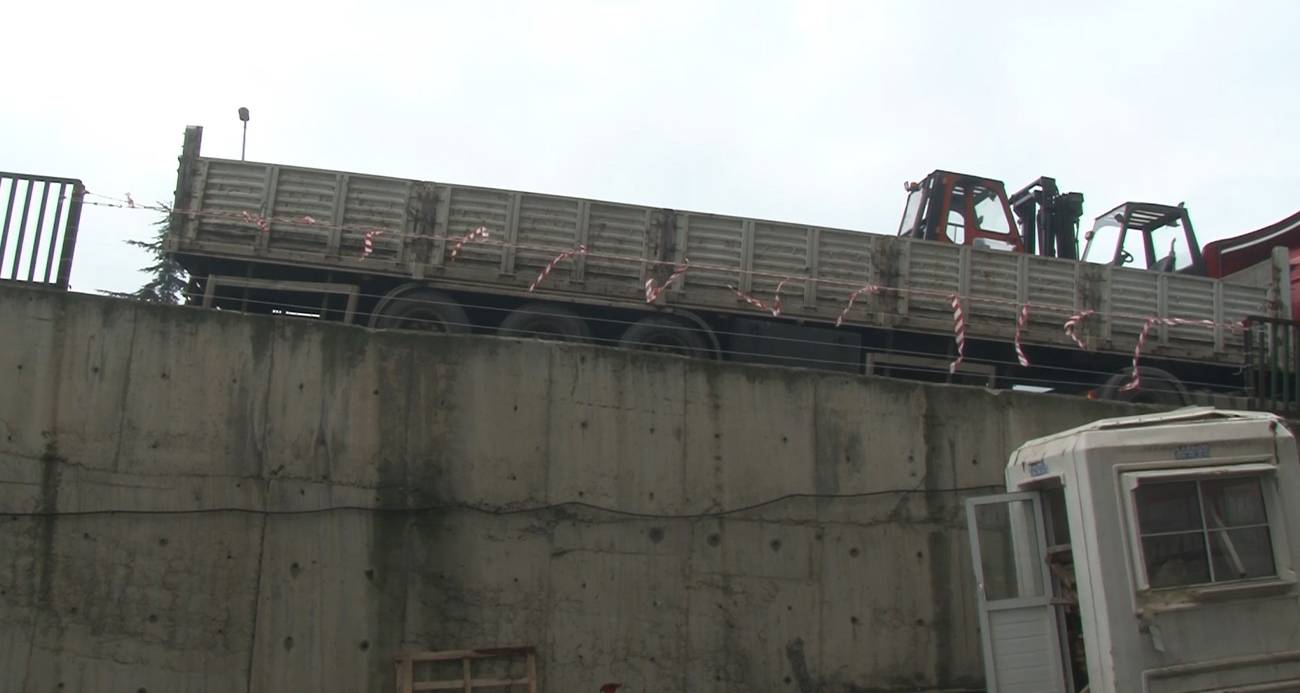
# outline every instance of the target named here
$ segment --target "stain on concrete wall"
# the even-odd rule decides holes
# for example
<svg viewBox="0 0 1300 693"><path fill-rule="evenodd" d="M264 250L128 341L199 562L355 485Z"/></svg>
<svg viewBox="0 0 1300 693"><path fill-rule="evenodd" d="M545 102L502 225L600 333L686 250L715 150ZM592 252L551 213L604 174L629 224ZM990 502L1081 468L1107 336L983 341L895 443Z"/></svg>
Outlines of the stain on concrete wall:
<svg viewBox="0 0 1300 693"><path fill-rule="evenodd" d="M394 654L401 650L536 645L544 691L593 691L605 680L624 681L629 691L877 691L980 687L981 663L961 500L979 487L998 485L1010 450L1030 437L1134 410L1118 405L780 369L714 364L625 352L493 339L368 333L361 329L132 303L39 290L0 288L0 557L0 689L12 691L391 691Z"/></svg>

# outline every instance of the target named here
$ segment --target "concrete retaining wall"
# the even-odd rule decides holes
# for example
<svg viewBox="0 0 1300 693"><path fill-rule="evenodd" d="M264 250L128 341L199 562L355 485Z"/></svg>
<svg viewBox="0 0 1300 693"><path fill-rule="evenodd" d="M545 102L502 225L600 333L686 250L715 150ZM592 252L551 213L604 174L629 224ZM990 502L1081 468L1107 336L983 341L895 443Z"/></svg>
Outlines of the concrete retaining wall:
<svg viewBox="0 0 1300 693"><path fill-rule="evenodd" d="M21 288L0 288L0 685L5 691L393 691L393 655L401 650L536 645L545 692L595 691L603 681L624 681L627 691L870 691L981 687L979 641L959 489L999 484L1009 451L1031 437L1133 409L1096 402L769 368L721 365L616 351L494 339L368 333L362 329L158 306Z"/></svg>

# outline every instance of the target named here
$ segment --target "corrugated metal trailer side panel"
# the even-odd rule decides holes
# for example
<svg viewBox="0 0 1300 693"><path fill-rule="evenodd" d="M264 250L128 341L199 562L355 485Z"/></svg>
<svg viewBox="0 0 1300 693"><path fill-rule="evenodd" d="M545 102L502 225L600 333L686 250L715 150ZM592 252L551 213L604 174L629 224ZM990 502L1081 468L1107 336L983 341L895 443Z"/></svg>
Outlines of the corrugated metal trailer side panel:
<svg viewBox="0 0 1300 693"><path fill-rule="evenodd" d="M686 308L745 313L758 310L737 297L731 286L770 303L781 284L782 315L833 324L855 290L871 283L886 290L859 295L846 319L852 323L951 333L951 294L963 296L968 336L1012 340L1020 305L1034 305L1022 340L1031 344L1070 345L1061 327L1072 312L1096 311L1084 330L1092 348L1131 351L1148 317L1215 321L1219 327L1157 325L1148 337L1148 352L1206 360L1240 360L1243 334L1221 326L1250 316L1279 314L1274 290L1196 277L1163 274L844 230L548 195L206 158L200 158L191 181L190 210L177 249L258 260L454 282L495 292L523 292L557 253L585 246L588 251L559 264L538 289L539 297L591 298L644 308L645 282L652 277L660 281L689 258L692 268L659 300ZM455 242L481 226L489 229L489 239L466 244L453 262L450 255ZM362 257L368 235L374 251Z"/></svg>

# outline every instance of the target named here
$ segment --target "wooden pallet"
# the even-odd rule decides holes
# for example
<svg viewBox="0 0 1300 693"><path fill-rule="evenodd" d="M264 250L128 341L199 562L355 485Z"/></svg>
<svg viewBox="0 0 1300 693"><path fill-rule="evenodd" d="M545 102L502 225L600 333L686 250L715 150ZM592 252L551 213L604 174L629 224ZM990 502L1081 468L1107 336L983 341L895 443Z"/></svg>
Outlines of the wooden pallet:
<svg viewBox="0 0 1300 693"><path fill-rule="evenodd" d="M397 672L397 693L414 693L418 691L463 691L467 693L484 688L508 688L517 686L526 687L528 693L538 693L538 685L535 648L531 646L519 647L491 648L409 653L395 657ZM474 660L515 657L524 656L526 663L526 675L521 678L474 679L472 675L472 664ZM462 677L454 679L415 681L415 665L420 662L442 662L461 660Z"/></svg>

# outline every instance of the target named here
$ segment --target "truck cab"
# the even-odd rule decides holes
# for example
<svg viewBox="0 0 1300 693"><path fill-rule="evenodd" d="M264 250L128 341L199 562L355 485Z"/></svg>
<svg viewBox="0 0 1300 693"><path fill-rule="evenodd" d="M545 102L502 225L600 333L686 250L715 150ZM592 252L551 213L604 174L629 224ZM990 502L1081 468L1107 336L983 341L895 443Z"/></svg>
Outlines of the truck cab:
<svg viewBox="0 0 1300 693"><path fill-rule="evenodd" d="M968 499L967 509L988 691L1049 693L1203 693L1235 691L1300 691L1300 599L1295 566L1300 554L1300 533L1294 508L1300 507L1300 466L1295 439L1279 417L1264 413L1192 408L1163 413L1103 420L1026 443L1012 455L1005 470L1007 494Z"/></svg>
<svg viewBox="0 0 1300 693"><path fill-rule="evenodd" d="M1206 266L1186 207L1181 203L1175 206L1154 203L1126 202L1096 218L1092 229L1084 235L1085 245L1083 259L1089 262L1157 271L1206 276Z"/></svg>

